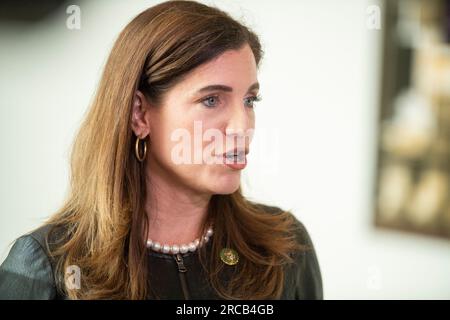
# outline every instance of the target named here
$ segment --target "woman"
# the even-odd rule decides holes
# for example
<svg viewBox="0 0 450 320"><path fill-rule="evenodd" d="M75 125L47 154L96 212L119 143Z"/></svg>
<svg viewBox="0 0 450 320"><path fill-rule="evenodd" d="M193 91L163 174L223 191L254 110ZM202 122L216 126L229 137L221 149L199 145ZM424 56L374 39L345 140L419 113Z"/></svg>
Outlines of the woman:
<svg viewBox="0 0 450 320"><path fill-rule="evenodd" d="M245 165L255 119L254 102L258 100L257 70L262 54L260 42L254 33L222 11L199 3L188 1L168 1L147 9L130 22L119 36L108 59L96 96L76 138L71 157L71 190L65 204L43 226L17 239L0 269L0 296L4 298L69 299L323 299L320 270L312 242L304 226L290 212L250 201L243 197L240 187L240 174Z"/></svg>

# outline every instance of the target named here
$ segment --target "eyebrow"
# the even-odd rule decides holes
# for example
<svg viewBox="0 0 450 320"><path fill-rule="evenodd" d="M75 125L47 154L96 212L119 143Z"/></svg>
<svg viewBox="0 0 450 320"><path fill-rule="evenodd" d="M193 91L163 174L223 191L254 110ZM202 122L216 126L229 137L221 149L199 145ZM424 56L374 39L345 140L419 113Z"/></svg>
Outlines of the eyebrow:
<svg viewBox="0 0 450 320"><path fill-rule="evenodd" d="M229 86L217 84L213 84L215 85L209 85L202 88L198 90L197 91L195 94L203 93L205 92L217 90L227 92L232 92L233 90L233 88ZM256 82L253 84L248 88L247 93L251 92L252 90L256 90L260 88L260 86L258 82Z"/></svg>

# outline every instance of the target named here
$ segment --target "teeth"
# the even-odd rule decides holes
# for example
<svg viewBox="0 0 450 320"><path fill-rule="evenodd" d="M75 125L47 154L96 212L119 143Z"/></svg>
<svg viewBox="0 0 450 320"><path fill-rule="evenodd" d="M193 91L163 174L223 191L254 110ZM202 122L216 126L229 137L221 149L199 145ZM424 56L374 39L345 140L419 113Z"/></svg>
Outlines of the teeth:
<svg viewBox="0 0 450 320"><path fill-rule="evenodd" d="M241 154L237 154L227 155L226 158L229 159L242 159L244 158L244 154L240 153Z"/></svg>

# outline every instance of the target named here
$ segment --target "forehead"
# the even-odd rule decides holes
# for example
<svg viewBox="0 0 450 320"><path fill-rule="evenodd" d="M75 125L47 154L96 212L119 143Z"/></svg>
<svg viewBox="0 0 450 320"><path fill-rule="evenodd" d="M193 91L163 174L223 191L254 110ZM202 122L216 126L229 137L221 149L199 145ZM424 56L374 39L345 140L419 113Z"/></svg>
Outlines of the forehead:
<svg viewBox="0 0 450 320"><path fill-rule="evenodd" d="M218 75L226 75L236 73L248 74L252 75L256 73L256 64L253 53L249 46L245 44L241 49L235 50L230 50L226 51L222 54L211 61L200 66L193 71L192 76L200 78L203 76L212 76L219 71L222 72Z"/></svg>
<svg viewBox="0 0 450 320"><path fill-rule="evenodd" d="M257 81L257 68L253 53L250 46L246 45L238 50L228 50L213 60L201 65L190 72L174 89L178 91L182 91L188 95L193 95L199 89L210 84L222 84L232 87L236 90L246 90L252 84Z"/></svg>

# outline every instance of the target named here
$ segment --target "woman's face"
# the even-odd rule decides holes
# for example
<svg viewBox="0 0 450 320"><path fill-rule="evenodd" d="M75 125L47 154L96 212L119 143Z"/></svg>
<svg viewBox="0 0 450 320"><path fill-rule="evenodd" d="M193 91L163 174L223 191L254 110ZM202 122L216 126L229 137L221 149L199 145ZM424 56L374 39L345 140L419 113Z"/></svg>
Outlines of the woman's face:
<svg viewBox="0 0 450 320"><path fill-rule="evenodd" d="M216 194L227 194L236 191L240 184L240 176L246 162L245 152L248 152L255 124L255 115L252 101L257 97L258 89L256 63L250 46L246 45L240 49L227 51L212 61L198 67L192 71L178 84L166 93L161 106L150 106L145 116L146 121L149 125L150 146L147 153L149 169L152 174L158 173L170 181L187 187L197 192ZM244 156L225 160L222 153L236 149L244 152ZM228 165L223 162L235 164Z"/></svg>

